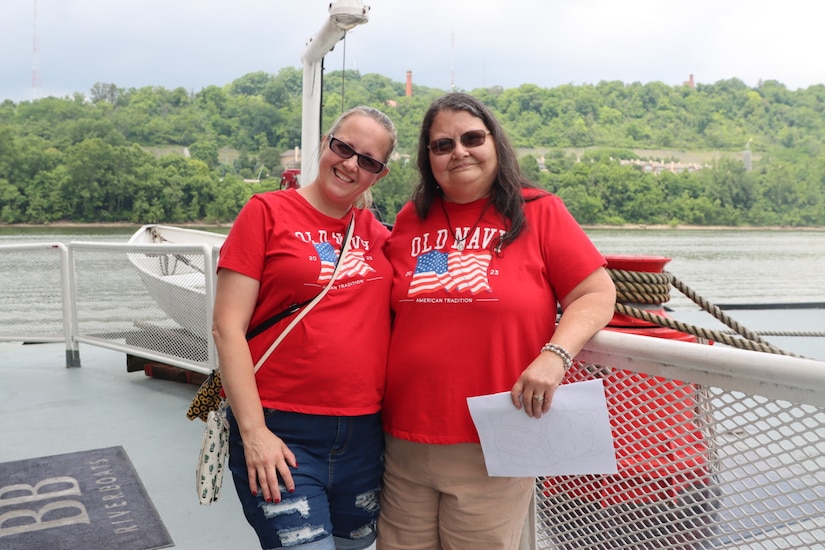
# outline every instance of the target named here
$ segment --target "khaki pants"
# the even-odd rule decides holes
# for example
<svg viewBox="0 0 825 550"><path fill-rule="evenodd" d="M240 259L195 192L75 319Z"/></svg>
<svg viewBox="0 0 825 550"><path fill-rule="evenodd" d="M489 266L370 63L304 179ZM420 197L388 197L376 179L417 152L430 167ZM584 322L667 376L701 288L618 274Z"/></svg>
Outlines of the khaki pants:
<svg viewBox="0 0 825 550"><path fill-rule="evenodd" d="M534 478L488 477L480 445L476 444L433 445L414 443L386 435L384 484L380 493L381 509L378 522L377 550L514 550L518 548L534 489Z"/></svg>

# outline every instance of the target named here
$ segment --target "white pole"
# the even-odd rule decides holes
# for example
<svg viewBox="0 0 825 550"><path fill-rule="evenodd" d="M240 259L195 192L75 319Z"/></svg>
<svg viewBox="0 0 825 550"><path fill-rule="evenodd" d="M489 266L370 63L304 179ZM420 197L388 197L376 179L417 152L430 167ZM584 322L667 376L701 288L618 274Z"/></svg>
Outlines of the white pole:
<svg viewBox="0 0 825 550"><path fill-rule="evenodd" d="M302 56L303 69L301 163L301 183L308 183L313 181L317 174L317 162L320 139L322 75L322 61L324 56L333 49L334 45L344 37L347 31L359 24L364 24L368 22L369 7L364 5L361 0L339 0L330 4L330 16L317 34L310 39Z"/></svg>

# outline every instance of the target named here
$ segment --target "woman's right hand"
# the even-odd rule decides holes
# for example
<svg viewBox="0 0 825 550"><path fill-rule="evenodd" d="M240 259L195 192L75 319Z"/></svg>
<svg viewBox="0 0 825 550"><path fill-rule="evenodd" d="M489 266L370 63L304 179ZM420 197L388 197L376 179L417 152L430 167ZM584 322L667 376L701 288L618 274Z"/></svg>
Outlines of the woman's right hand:
<svg viewBox="0 0 825 550"><path fill-rule="evenodd" d="M257 495L259 488L263 493L263 498L268 502L281 502L281 481L284 488L290 493L294 491L295 485L289 467L298 468L295 456L285 443L268 429L264 427L250 435L246 434L243 438L244 451L248 473L249 487L252 494Z"/></svg>
<svg viewBox="0 0 825 550"><path fill-rule="evenodd" d="M256 304L260 283L255 279L228 269L220 269L218 273L212 332L221 367L221 374L224 390L233 413L243 442L250 490L252 494L257 496L260 489L268 502L277 502L281 500L280 480L288 492L294 491L294 484L289 467L297 467L295 456L283 441L269 430L266 425L255 379L253 362L245 335Z"/></svg>

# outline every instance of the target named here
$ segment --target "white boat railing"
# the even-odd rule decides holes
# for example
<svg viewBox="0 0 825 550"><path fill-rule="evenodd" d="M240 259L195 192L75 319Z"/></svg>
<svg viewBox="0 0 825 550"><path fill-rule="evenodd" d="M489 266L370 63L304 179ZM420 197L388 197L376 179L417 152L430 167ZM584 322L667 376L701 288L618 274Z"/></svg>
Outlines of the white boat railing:
<svg viewBox="0 0 825 550"><path fill-rule="evenodd" d="M605 330L591 340L568 375L568 382L601 378L607 396L619 472L612 475L538 477L536 481L535 517L523 548L578 550L637 549L727 549L824 548L825 532L825 362ZM217 364L209 327L214 293L215 250L201 245L139 245L115 243L0 245L0 341L67 342L67 366L80 366L78 343L104 347L205 374ZM146 261L168 261L179 256L203 269L205 290L201 306L190 313L203 324L201 331L184 329L156 304L129 256L144 255Z"/></svg>
<svg viewBox="0 0 825 550"><path fill-rule="evenodd" d="M619 470L618 474L598 476L564 476L537 479L536 538L538 548L589 549L627 548L658 549L746 548L752 550L783 548L824 549L825 536L825 362L696 343L663 339L605 330L596 335L578 357L568 382L600 378L605 386Z"/></svg>
<svg viewBox="0 0 825 550"><path fill-rule="evenodd" d="M67 366L78 366L76 349L73 345L72 330L73 326L72 295L69 277L68 250L64 244L54 242L8 245L0 246L0 341L23 341L35 343L58 342L67 342Z"/></svg>
<svg viewBox="0 0 825 550"><path fill-rule="evenodd" d="M65 341L67 350L67 367L80 367L79 343L84 343L123 352L127 354L205 374L217 366L217 356L211 336L211 321L214 299L216 250L207 244L143 244L88 242L73 242L66 245L55 243L0 246L0 305L9 304L0 308L0 341L51 342ZM177 284L203 289L199 299L182 305L178 321L173 320L159 305L136 266L139 262L164 262L164 281L171 289ZM185 316L186 330L180 324L180 315Z"/></svg>

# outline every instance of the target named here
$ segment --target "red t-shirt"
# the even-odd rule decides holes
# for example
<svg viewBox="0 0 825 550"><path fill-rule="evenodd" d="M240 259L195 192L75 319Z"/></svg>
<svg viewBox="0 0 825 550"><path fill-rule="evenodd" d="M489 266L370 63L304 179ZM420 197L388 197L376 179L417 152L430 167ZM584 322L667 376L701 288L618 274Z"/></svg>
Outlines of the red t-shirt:
<svg viewBox="0 0 825 550"><path fill-rule="evenodd" d="M411 203L405 204L398 216L385 250L394 270L392 296L394 318L388 363L387 384L382 414L386 431L392 436L421 443L440 444L480 442L466 404L466 397L509 391L523 370L533 361L555 330L557 302L606 261L557 197L539 190L523 190L524 197L538 197L525 205L526 223L522 234L499 255L492 251L497 236L505 230L504 220L485 199L462 205L435 201L426 220L419 220ZM461 252L455 243L466 235Z"/></svg>
<svg viewBox="0 0 825 550"><path fill-rule="evenodd" d="M310 414L349 416L372 414L380 409L383 394L390 319L389 300L391 268L382 250L389 232L369 211L355 208L355 226L350 249L335 283L329 291L283 340L255 375L263 407ZM254 195L241 211L221 249L218 269L229 269L258 280L260 284L258 299L249 326L254 327L293 304L304 302L316 296L328 282L343 243L343 239L350 216L338 220L318 212L295 189ZM287 317L249 341L253 361L257 361L293 318Z"/></svg>

